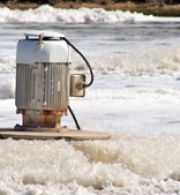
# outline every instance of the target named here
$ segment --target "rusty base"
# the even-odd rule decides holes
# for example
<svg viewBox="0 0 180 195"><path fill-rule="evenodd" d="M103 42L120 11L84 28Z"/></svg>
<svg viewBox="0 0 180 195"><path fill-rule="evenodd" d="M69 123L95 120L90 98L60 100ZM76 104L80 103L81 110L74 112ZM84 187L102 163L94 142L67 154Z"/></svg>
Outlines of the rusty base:
<svg viewBox="0 0 180 195"><path fill-rule="evenodd" d="M52 139L58 139L77 140L89 140L106 139L110 138L110 134L104 132L84 131L75 130L71 130L66 127L58 128L33 128L23 127L19 126L21 127L9 128L0 128L0 138L5 138L22 139L26 139L30 140L35 139L41 140Z"/></svg>

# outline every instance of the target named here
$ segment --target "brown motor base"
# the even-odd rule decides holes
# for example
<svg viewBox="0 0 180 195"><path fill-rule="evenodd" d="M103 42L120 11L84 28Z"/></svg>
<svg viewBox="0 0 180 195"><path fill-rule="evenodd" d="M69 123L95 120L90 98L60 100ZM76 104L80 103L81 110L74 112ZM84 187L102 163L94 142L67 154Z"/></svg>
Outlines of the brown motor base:
<svg viewBox="0 0 180 195"><path fill-rule="evenodd" d="M31 128L20 126L18 126L14 128L0 128L0 138L5 138L22 139L26 139L30 140L35 139L39 140L56 139L79 140L91 140L108 139L110 138L110 134L103 132L99 132L80 130L71 130L66 127L56 128Z"/></svg>

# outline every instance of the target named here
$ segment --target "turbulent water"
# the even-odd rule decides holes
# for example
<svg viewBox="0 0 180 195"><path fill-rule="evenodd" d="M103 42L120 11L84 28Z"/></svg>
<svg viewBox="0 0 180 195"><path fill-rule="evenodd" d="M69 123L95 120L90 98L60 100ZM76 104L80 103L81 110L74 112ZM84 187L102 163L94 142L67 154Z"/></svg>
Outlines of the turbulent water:
<svg viewBox="0 0 180 195"><path fill-rule="evenodd" d="M179 33L180 25L180 18L166 18L147 16L141 14L118 11L106 11L102 9L91 9L83 8L75 10L56 9L47 5L23 11L0 8L0 95L0 121L1 127L11 127L17 124L21 124L22 116L15 113L16 109L14 104L15 90L16 45L18 40L24 38L24 33L36 30L50 30L63 33L88 59L93 69L95 76L95 81L93 86L87 90L85 98L70 98L70 103L76 115L83 130L104 131L111 133L111 139L107 140L85 141L75 141L67 142L63 140L34 141L6 139L8 140L0 140L0 195L71 195L130 195L175 195L180 194L180 118L180 41ZM73 63L71 67L71 72L85 73L89 80L89 72L82 60L73 51ZM62 124L75 128L72 118L68 115L63 117Z"/></svg>

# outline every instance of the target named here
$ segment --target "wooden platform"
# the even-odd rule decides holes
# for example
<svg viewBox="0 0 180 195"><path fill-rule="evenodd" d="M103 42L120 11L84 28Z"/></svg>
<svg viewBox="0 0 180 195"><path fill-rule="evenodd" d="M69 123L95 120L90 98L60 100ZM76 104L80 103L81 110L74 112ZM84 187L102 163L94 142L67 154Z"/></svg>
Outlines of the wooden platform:
<svg viewBox="0 0 180 195"><path fill-rule="evenodd" d="M42 140L49 139L61 139L78 140L91 140L104 139L108 139L110 138L110 134L103 132L99 132L80 130L73 130L65 129L61 131L58 132L54 131L48 131L48 128L45 128L43 132L43 128L40 128L40 130L36 131L32 128L27 129L27 128L24 130L18 130L15 128L0 128L0 138L10 138L10 137L14 139L31 139L29 140L36 139Z"/></svg>

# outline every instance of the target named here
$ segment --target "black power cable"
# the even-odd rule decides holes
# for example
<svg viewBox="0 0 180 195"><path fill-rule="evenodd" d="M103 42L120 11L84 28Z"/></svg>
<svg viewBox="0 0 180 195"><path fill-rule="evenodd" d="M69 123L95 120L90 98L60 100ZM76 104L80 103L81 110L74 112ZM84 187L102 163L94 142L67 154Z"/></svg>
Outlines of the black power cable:
<svg viewBox="0 0 180 195"><path fill-rule="evenodd" d="M61 38L64 39L68 45L70 45L83 59L86 63L86 64L88 67L90 71L91 77L91 79L89 83L88 84L84 83L83 86L83 88L86 88L91 86L94 81L94 75L91 67L89 63L82 53L72 44L71 44L69 40L68 41L65 37Z"/></svg>
<svg viewBox="0 0 180 195"><path fill-rule="evenodd" d="M90 70L91 78L90 82L88 84L84 83L83 86L83 88L86 88L91 86L94 81L94 75L91 67L89 63L82 53L72 44L71 44L69 40L68 41L65 37L61 38L69 45L82 57L89 69ZM77 120L73 111L70 106L71 105L68 105L68 109L72 116L75 122L76 126L78 130L81 130L80 126Z"/></svg>
<svg viewBox="0 0 180 195"><path fill-rule="evenodd" d="M70 106L71 105L68 105L68 109L72 116L75 122L76 126L78 130L81 130L80 126L77 120L73 111Z"/></svg>

